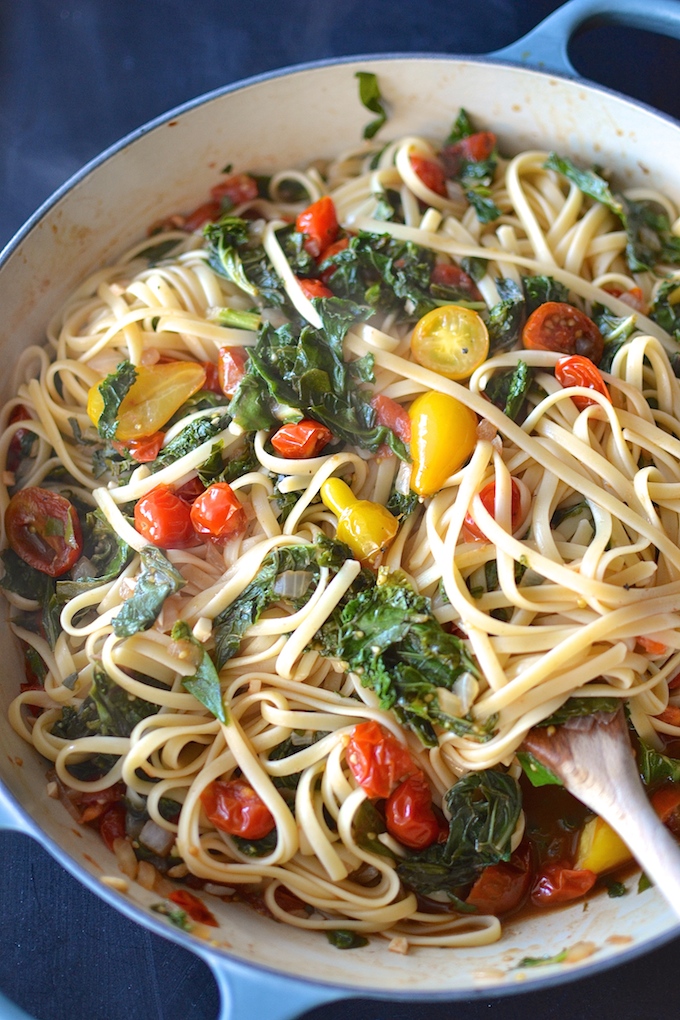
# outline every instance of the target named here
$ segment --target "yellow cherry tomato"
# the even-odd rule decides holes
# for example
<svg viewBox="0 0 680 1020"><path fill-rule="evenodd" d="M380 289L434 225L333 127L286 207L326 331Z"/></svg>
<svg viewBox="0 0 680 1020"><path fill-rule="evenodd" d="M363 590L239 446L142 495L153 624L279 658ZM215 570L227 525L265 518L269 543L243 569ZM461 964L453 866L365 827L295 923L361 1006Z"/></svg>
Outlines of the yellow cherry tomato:
<svg viewBox="0 0 680 1020"><path fill-rule="evenodd" d="M431 391L420 395L413 402L409 411L411 422L411 453L413 464L410 488L420 496L429 496L439 491L448 477L459 469L471 455L477 442L477 418L474 412L454 397L437 391Z"/></svg>
<svg viewBox="0 0 680 1020"><path fill-rule="evenodd" d="M448 378L455 380L466 379L486 360L489 348L489 339L486 325L475 310L458 305L452 304L438 307L424 315L415 326L411 341L411 350L414 358L419 364Z"/></svg>
<svg viewBox="0 0 680 1020"><path fill-rule="evenodd" d="M372 567L378 566L380 556L386 551L398 532L399 524L395 517L382 505L368 500L358 500L348 485L340 479L335 477L327 479L322 485L320 492L323 503L335 513L338 518L336 537L350 548L356 559L364 565Z"/></svg>
<svg viewBox="0 0 680 1020"><path fill-rule="evenodd" d="M574 868L578 870L585 869L590 870L598 874L609 871L631 860L632 856L627 846L607 822L598 816L589 820L584 827L580 835Z"/></svg>
<svg viewBox="0 0 680 1020"><path fill-rule="evenodd" d="M136 379L120 404L115 438L123 442L148 436L160 430L187 399L204 385L206 372L203 366L195 362L175 361L151 366L138 366ZM105 404L99 389L99 384L95 384L88 393L87 414L96 426Z"/></svg>

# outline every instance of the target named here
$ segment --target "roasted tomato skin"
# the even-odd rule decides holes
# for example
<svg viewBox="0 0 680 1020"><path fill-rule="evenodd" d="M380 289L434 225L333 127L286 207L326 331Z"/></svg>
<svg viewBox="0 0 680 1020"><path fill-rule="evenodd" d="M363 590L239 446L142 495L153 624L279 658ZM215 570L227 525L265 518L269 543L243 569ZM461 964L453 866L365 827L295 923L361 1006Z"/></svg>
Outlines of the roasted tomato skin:
<svg viewBox="0 0 680 1020"><path fill-rule="evenodd" d="M431 790L423 774L419 773L409 777L395 789L389 797L385 806L385 816L387 831L402 844L412 849L424 849L436 841L440 835L441 827L433 809Z"/></svg>
<svg viewBox="0 0 680 1020"><path fill-rule="evenodd" d="M389 732L372 719L357 725L350 736L346 751L346 760L355 779L371 799L388 798L399 783L420 771L412 758L408 749Z"/></svg>
<svg viewBox="0 0 680 1020"><path fill-rule="evenodd" d="M555 366L555 376L560 385L565 388L575 386L585 387L599 393L611 402L609 391L600 372L595 365L589 358L579 355L570 355L559 360ZM570 398L580 412L597 402L585 396L574 395Z"/></svg>
<svg viewBox="0 0 680 1020"><path fill-rule="evenodd" d="M136 530L151 543L161 548L186 548L196 543L196 536L191 522L189 505L167 485L160 485L138 501L134 509L134 521Z"/></svg>
<svg viewBox="0 0 680 1020"><path fill-rule="evenodd" d="M511 478L511 529L514 534L522 521L521 492L515 480ZM489 540L484 534L473 519L470 513L467 513L464 520L463 529L465 540L470 541L488 542ZM483 505L490 515L495 518L495 481L491 481L481 489L479 496Z"/></svg>
<svg viewBox="0 0 680 1020"><path fill-rule="evenodd" d="M58 493L39 487L29 487L15 493L10 500L5 513L5 526L8 542L16 554L32 567L52 577L60 577L71 569L81 556L83 544L80 523L76 509L70 501Z"/></svg>
<svg viewBox="0 0 680 1020"><path fill-rule="evenodd" d="M276 452L281 456L287 459L303 459L315 457L321 453L325 447L333 438L332 432L324 425L312 419L302 419L300 422L284 424L271 438L271 443Z"/></svg>
<svg viewBox="0 0 680 1020"><path fill-rule="evenodd" d="M264 838L275 828L275 819L254 789L243 778L227 781L215 780L204 790L200 797L203 808L210 822L217 828L229 834L252 840Z"/></svg>
<svg viewBox="0 0 680 1020"><path fill-rule="evenodd" d="M566 902L579 898L589 892L595 883L597 876L593 871L585 869L579 870L573 869L568 861L556 861L545 865L539 872L532 887L531 898L533 903L538 906L543 906Z"/></svg>
<svg viewBox="0 0 680 1020"><path fill-rule="evenodd" d="M219 386L219 391L232 398L245 374L248 358L248 353L245 347L225 346L218 349L218 361L217 365Z"/></svg>
<svg viewBox="0 0 680 1020"><path fill-rule="evenodd" d="M567 355L583 355L597 365L602 357L604 347L604 340L598 326L584 312L565 302L548 301L538 306L527 319L522 332L522 342L526 349L555 351Z"/></svg>
<svg viewBox="0 0 680 1020"><path fill-rule="evenodd" d="M466 900L468 904L475 906L480 914L488 914L500 916L513 912L523 905L529 894L533 877L530 844L525 840L512 855L509 861L504 861L486 867L474 884Z"/></svg>
<svg viewBox="0 0 680 1020"><path fill-rule="evenodd" d="M202 493L198 495L191 506L190 517L194 530L199 534L218 539L231 538L244 531L247 525L247 518L245 510L230 485L225 482L216 482L207 487Z"/></svg>
<svg viewBox="0 0 680 1020"><path fill-rule="evenodd" d="M332 199L327 195L320 198L298 214L295 225L298 232L305 235L303 245L306 251L315 258L323 257L325 250L336 241L339 229L335 207Z"/></svg>

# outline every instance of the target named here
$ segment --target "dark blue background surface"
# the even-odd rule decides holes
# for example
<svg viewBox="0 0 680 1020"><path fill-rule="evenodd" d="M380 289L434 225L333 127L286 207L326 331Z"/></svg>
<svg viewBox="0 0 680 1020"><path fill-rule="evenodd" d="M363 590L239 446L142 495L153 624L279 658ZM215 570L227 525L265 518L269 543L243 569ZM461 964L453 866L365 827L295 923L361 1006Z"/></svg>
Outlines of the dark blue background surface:
<svg viewBox="0 0 680 1020"><path fill-rule="evenodd" d="M486 53L515 41L559 4L547 0L335 0L151 0L0 0L0 247L52 191L93 156L126 133L181 102L246 76L303 61L355 53L416 52ZM137 927L87 891L27 837L0 832L0 858L4 863L0 888L0 987L39 1020L214 1020L218 1014L218 992L208 968L188 952ZM354 1000L305 1014L307 1020L479 1020L490 1018L660 1020L678 1016L677 973L680 939L628 965L549 991L484 1002L427 1006ZM680 117L679 43L619 28L601 27L574 41L570 54L580 73Z"/></svg>

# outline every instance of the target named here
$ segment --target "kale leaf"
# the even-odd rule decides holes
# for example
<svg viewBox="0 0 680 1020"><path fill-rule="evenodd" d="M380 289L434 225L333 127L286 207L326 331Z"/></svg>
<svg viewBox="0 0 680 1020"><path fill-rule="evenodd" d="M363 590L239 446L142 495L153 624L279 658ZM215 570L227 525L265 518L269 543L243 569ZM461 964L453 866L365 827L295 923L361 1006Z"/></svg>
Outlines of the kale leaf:
<svg viewBox="0 0 680 1020"><path fill-rule="evenodd" d="M569 297L569 291L564 285L550 276L542 275L535 276L523 276L522 281L526 303L526 312L527 318L538 307L542 304L550 301L567 302Z"/></svg>
<svg viewBox="0 0 680 1020"><path fill-rule="evenodd" d="M608 182L593 169L582 169L577 166L568 158L559 156L552 151L543 166L547 169L552 169L562 174L584 194L603 204L621 219L625 214L621 198L614 195L611 190Z"/></svg>
<svg viewBox="0 0 680 1020"><path fill-rule="evenodd" d="M511 419L515 422L520 415L533 381L533 371L523 360L519 360L515 368L496 373L490 378L486 386L485 395Z"/></svg>
<svg viewBox="0 0 680 1020"><path fill-rule="evenodd" d="M111 440L115 438L118 422L118 415L121 404L137 377L137 370L127 359L118 365L115 372L109 375L99 384L98 389L103 401L103 407L97 425L98 431L101 438Z"/></svg>
<svg viewBox="0 0 680 1020"><path fill-rule="evenodd" d="M649 313L651 319L656 322L680 344L680 285L679 280L666 280L659 287L657 291Z"/></svg>
<svg viewBox="0 0 680 1020"><path fill-rule="evenodd" d="M444 166L447 178L459 182L470 205L474 208L479 220L484 223L497 219L502 213L490 197L492 184L497 162L495 147L488 157L483 159L475 159L459 145L464 139L476 133L469 115L462 107L455 121L446 144L439 155Z"/></svg>
<svg viewBox="0 0 680 1020"><path fill-rule="evenodd" d="M209 264L218 274L229 279L252 296L261 298L265 304L278 307L287 304L287 298L280 279L272 265L262 245L252 241L248 220L226 215L216 222L207 224L204 230L207 246Z"/></svg>
<svg viewBox="0 0 680 1020"><path fill-rule="evenodd" d="M140 550L141 570L132 595L122 606L112 623L114 633L119 637L128 637L138 632L149 629L155 622L159 615L166 597L180 590L186 584L182 576L159 549L152 545L147 545Z"/></svg>
<svg viewBox="0 0 680 1020"><path fill-rule="evenodd" d="M70 740L97 734L124 737L129 736L136 725L142 720L158 712L158 705L130 695L126 690L111 680L101 667L96 667L93 673L93 679L90 692L77 710L68 705L63 709L61 719L56 722L52 729L52 734Z"/></svg>
<svg viewBox="0 0 680 1020"><path fill-rule="evenodd" d="M228 427L231 419L229 413L216 409L214 414L203 417L197 418L190 422L162 449L157 457L149 466L153 473L175 462L215 436Z"/></svg>
<svg viewBox="0 0 680 1020"><path fill-rule="evenodd" d="M658 751L647 744L638 736L637 741L638 745L638 766L643 783L648 787L655 787L666 781L680 782L680 759L673 758Z"/></svg>
<svg viewBox="0 0 680 1020"><path fill-rule="evenodd" d="M489 356L514 347L518 340L525 320L525 310L526 304L523 290L513 281L509 279L498 279L496 283L500 299L487 313L486 322L489 335Z"/></svg>
<svg viewBox="0 0 680 1020"><path fill-rule="evenodd" d="M223 723L227 722L226 712L223 700L219 677L213 661L205 648L194 636L188 624L183 621L177 621L173 627L171 634L173 641L187 641L198 654L199 662L195 673L191 676L183 678L182 685L217 718Z"/></svg>
<svg viewBox="0 0 680 1020"><path fill-rule="evenodd" d="M359 71L354 74L359 83L359 98L364 107L370 112L376 115L375 119L368 123L364 128L363 137L367 139L372 139L386 121L387 114L383 104L377 77L373 72Z"/></svg>
<svg viewBox="0 0 680 1020"><path fill-rule="evenodd" d="M63 604L87 590L109 582L118 577L129 561L131 556L130 548L113 529L100 509L96 509L87 515L83 529L84 545L83 553L89 561L94 574L88 577L82 577L77 580L58 580L56 586L56 594Z"/></svg>
<svg viewBox="0 0 680 1020"><path fill-rule="evenodd" d="M541 727L558 726L573 718L585 716L599 712L613 713L621 706L621 699L610 697L576 697L569 697L558 710L536 725Z"/></svg>

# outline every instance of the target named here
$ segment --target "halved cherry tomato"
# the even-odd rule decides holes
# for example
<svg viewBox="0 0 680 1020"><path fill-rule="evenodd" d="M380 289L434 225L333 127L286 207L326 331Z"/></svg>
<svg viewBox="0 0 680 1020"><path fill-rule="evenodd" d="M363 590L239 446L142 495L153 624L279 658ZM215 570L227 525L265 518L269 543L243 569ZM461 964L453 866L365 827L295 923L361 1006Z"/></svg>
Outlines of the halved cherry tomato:
<svg viewBox="0 0 680 1020"><path fill-rule="evenodd" d="M611 402L611 398L607 387L599 371L589 358L579 355L573 355L560 359L555 366L555 377L562 387L581 386L598 392ZM584 396L577 395L570 398L580 412L596 402Z"/></svg>
<svg viewBox="0 0 680 1020"><path fill-rule="evenodd" d="M79 519L75 508L70 501L58 493L39 487L30 487L13 494L5 513L5 525L8 542L16 554L32 567L52 577L59 577L69 571L81 556L83 543Z"/></svg>
<svg viewBox="0 0 680 1020"><path fill-rule="evenodd" d="M437 162L417 154L410 155L410 162L413 170L422 183L430 190L443 197L447 197L446 179L444 171L441 165Z"/></svg>
<svg viewBox="0 0 680 1020"><path fill-rule="evenodd" d="M186 216L182 228L188 232L193 232L199 230L205 223L215 221L220 217L221 211L221 203L218 201L210 201L199 206Z"/></svg>
<svg viewBox="0 0 680 1020"><path fill-rule="evenodd" d="M299 285L304 295L310 300L316 298L332 297L333 293L320 279L310 278L296 278Z"/></svg>
<svg viewBox="0 0 680 1020"><path fill-rule="evenodd" d="M377 394L370 402L375 412L378 425L390 428L405 445L409 446L411 439L411 420L409 414L403 406L391 398L382 394ZM382 457L391 455L391 451L387 444L382 444L377 452L377 456Z"/></svg>
<svg viewBox="0 0 680 1020"><path fill-rule="evenodd" d="M33 434L30 429L18 428L15 432L9 445L6 462L7 470L12 472L16 471L24 455L24 444L28 436ZM22 404L14 407L9 417L8 424L14 424L19 421L30 420L31 416L27 408Z"/></svg>
<svg viewBox="0 0 680 1020"><path fill-rule="evenodd" d="M166 434L160 430L151 435L137 440L134 439L124 443L115 441L113 443L114 448L120 452L127 451L132 458L139 463L146 463L154 461L157 457L162 446Z"/></svg>
<svg viewBox="0 0 680 1020"><path fill-rule="evenodd" d="M513 534L521 524L522 516L521 495L519 487L515 481L511 478L511 529ZM464 536L467 541L473 541L488 542L489 540L484 534L473 519L470 513L466 513L463 526ZM495 481L491 481L478 494L487 512L495 518Z"/></svg>
<svg viewBox="0 0 680 1020"><path fill-rule="evenodd" d="M227 397L233 397L245 373L248 359L248 353L246 348L237 346L225 346L219 348L217 368L220 389Z"/></svg>
<svg viewBox="0 0 680 1020"><path fill-rule="evenodd" d="M218 923L214 915L202 901L192 893L184 889L176 889L169 893L168 899L182 909L193 921L213 927L219 927Z"/></svg>
<svg viewBox="0 0 680 1020"><path fill-rule="evenodd" d="M596 364L600 361L604 347L604 340L598 327L586 314L568 303L549 301L540 305L534 310L525 323L522 334L523 346L528 349L557 351L567 355L583 355Z"/></svg>
<svg viewBox="0 0 680 1020"><path fill-rule="evenodd" d="M312 419L303 419L296 423L289 423L281 427L271 438L271 444L279 455L287 459L294 459L309 458L317 456L333 438L332 432L324 425Z"/></svg>
<svg viewBox="0 0 680 1020"><path fill-rule="evenodd" d="M388 799L385 808L385 818L387 831L403 845L413 849L424 849L436 841L440 833L440 824L433 810L431 790L423 774L419 773L409 777L394 790Z"/></svg>
<svg viewBox="0 0 680 1020"><path fill-rule="evenodd" d="M471 300L482 301L482 296L474 280L464 270L452 263L435 263L430 275L430 284L444 287L453 288L469 296Z"/></svg>
<svg viewBox="0 0 680 1020"><path fill-rule="evenodd" d="M325 267L320 274L321 281L327 284L337 269L336 265L332 263L328 264L328 260L333 258L337 253L347 248L349 244L349 238L343 237L326 248L323 252L322 261Z"/></svg>
<svg viewBox="0 0 680 1020"><path fill-rule="evenodd" d="M486 359L489 348L488 328L475 310L456 304L447 304L433 309L422 317L415 326L411 340L411 353L419 364L448 378L455 380L467 379Z"/></svg>
<svg viewBox="0 0 680 1020"><path fill-rule="evenodd" d="M350 737L346 751L346 760L355 779L370 799L387 798L399 783L420 772L406 747L387 730L382 727L373 719L356 725Z"/></svg>
<svg viewBox="0 0 680 1020"><path fill-rule="evenodd" d="M124 838L126 833L126 809L125 804L119 801L106 809L99 819L99 831L102 838L109 850L113 851L113 847L114 841L118 838Z"/></svg>
<svg viewBox="0 0 680 1020"><path fill-rule="evenodd" d="M528 841L522 843L512 855L510 860L487 866L475 882L465 902L476 907L479 913L500 916L516 910L520 907L528 896L532 881L531 848Z"/></svg>
<svg viewBox="0 0 680 1020"><path fill-rule="evenodd" d="M258 197L258 188L256 180L248 174L238 173L228 177L211 188L211 197L215 200L221 202L226 198L232 207L253 200Z"/></svg>
<svg viewBox="0 0 680 1020"><path fill-rule="evenodd" d="M667 651L667 645L646 635L641 635L636 638L636 642L649 656L659 656L664 655Z"/></svg>
<svg viewBox="0 0 680 1020"><path fill-rule="evenodd" d="M597 879L596 873L587 869L579 870L573 869L567 861L557 861L543 866L534 883L531 894L532 902L538 906L551 905L557 903L567 902L585 895L593 886Z"/></svg>
<svg viewBox="0 0 680 1020"><path fill-rule="evenodd" d="M202 793L200 799L209 821L217 828L229 834L252 840L264 838L275 828L275 820L268 808L255 791L245 780L237 779L228 781L215 780Z"/></svg>
<svg viewBox="0 0 680 1020"><path fill-rule="evenodd" d="M488 130L474 133L450 145L445 146L439 153L439 157L443 164L448 178L454 178L458 177L464 164L471 162L480 162L490 157L496 145L496 135Z"/></svg>
<svg viewBox="0 0 680 1020"><path fill-rule="evenodd" d="M318 258L337 238L339 227L335 207L332 199L328 196L323 196L300 213L297 217L295 225L297 232L305 235L304 248L313 257Z"/></svg>
<svg viewBox="0 0 680 1020"><path fill-rule="evenodd" d="M190 507L168 485L160 485L144 496L136 504L134 510L134 521L136 530L152 544L162 548L186 548L196 543L196 538L190 515Z"/></svg>
<svg viewBox="0 0 680 1020"><path fill-rule="evenodd" d="M206 375L204 367L196 362L177 360L148 366L141 365L136 367L136 379L121 402L118 412L115 439L123 442L140 439L151 435L161 429L188 398L203 387ZM104 401L97 383L88 392L87 412L94 425L98 424L104 405Z"/></svg>
<svg viewBox="0 0 680 1020"><path fill-rule="evenodd" d="M243 506L229 484L225 482L217 482L210 485L196 498L191 507L190 517L194 530L199 534L221 539L232 538L244 530L247 524L247 517Z"/></svg>
<svg viewBox="0 0 680 1020"><path fill-rule="evenodd" d="M651 804L660 820L676 835L680 835L680 787L673 784L667 784L656 790L651 798Z"/></svg>

